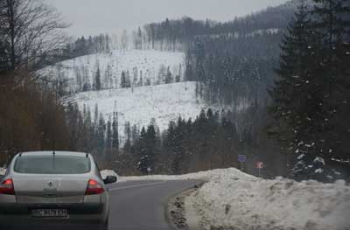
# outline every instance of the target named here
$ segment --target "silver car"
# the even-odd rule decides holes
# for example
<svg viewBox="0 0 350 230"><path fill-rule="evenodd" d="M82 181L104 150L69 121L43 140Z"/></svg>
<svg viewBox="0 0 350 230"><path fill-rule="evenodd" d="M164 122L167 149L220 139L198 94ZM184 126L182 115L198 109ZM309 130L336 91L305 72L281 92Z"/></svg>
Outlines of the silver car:
<svg viewBox="0 0 350 230"><path fill-rule="evenodd" d="M94 229L108 229L109 201L109 196L105 184L116 182L117 178L112 176L102 179L98 168L92 156L86 153L66 152L51 152L25 152L17 154L13 159L0 183L0 226L11 226L15 224L21 224L28 227L32 224L81 224L94 226Z"/></svg>

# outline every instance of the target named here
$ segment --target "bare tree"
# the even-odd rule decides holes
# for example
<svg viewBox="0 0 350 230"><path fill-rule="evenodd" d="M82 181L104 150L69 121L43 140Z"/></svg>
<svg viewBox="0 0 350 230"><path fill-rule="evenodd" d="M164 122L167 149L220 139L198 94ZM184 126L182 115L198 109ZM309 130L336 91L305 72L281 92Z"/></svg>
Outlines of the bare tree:
<svg viewBox="0 0 350 230"><path fill-rule="evenodd" d="M7 70L16 70L21 69L32 70L37 68L50 59L53 55L57 55L59 49L65 40L62 30L68 26L63 20L60 14L53 8L47 5L41 0L0 0L0 71Z"/></svg>

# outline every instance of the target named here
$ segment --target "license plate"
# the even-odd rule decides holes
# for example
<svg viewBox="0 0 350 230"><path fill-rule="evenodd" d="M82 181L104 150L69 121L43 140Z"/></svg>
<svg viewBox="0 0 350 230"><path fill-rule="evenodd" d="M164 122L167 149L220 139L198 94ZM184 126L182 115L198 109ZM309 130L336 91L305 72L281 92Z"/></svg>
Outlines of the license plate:
<svg viewBox="0 0 350 230"><path fill-rule="evenodd" d="M35 209L34 211L33 209L31 213L33 217L67 217L68 215L68 211L65 209Z"/></svg>

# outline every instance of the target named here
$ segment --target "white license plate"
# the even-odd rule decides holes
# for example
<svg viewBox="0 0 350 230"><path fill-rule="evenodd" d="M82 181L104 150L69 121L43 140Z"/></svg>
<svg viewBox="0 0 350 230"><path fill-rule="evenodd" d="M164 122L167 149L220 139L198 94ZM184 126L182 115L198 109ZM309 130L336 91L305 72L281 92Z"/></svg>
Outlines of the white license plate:
<svg viewBox="0 0 350 230"><path fill-rule="evenodd" d="M31 213L33 217L67 217L68 215L68 211L65 209L33 209Z"/></svg>

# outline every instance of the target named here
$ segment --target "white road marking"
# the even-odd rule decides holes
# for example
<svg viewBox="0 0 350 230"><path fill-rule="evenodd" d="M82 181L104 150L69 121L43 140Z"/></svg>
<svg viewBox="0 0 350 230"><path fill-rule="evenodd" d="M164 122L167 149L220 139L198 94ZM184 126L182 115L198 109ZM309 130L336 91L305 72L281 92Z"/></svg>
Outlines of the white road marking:
<svg viewBox="0 0 350 230"><path fill-rule="evenodd" d="M167 182L168 181L160 181L162 182L157 182L153 183L143 184L128 186L117 188L110 188L109 191L123 190L126 189L140 187L146 187L154 185L163 184Z"/></svg>

